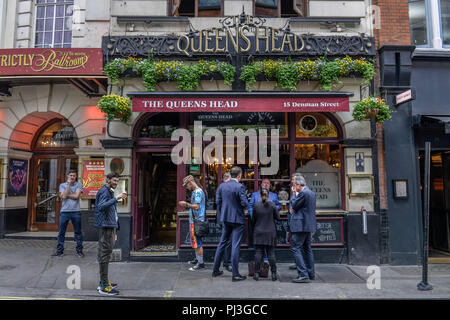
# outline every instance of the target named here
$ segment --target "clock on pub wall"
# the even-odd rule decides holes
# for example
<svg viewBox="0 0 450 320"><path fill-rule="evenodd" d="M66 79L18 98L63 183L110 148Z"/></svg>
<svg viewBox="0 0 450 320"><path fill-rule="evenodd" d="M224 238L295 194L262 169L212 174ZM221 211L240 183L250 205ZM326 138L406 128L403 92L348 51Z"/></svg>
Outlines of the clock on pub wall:
<svg viewBox="0 0 450 320"><path fill-rule="evenodd" d="M317 129L317 121L315 117L311 115L306 115L302 117L299 122L299 126L303 132L304 131L306 133L310 133Z"/></svg>

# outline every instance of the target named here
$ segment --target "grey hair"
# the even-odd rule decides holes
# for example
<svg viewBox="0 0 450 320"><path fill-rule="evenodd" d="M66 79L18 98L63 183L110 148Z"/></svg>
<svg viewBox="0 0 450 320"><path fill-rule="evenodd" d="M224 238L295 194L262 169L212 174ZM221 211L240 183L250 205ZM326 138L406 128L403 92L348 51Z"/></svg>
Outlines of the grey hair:
<svg viewBox="0 0 450 320"><path fill-rule="evenodd" d="M297 177L296 175L294 180L296 185L306 186L306 182L305 178L302 175L298 175Z"/></svg>
<svg viewBox="0 0 450 320"><path fill-rule="evenodd" d="M294 175L293 173L291 177L294 177L303 176L299 173L294 173Z"/></svg>
<svg viewBox="0 0 450 320"><path fill-rule="evenodd" d="M231 178L231 176L229 172L227 172L223 174L223 180L230 178Z"/></svg>

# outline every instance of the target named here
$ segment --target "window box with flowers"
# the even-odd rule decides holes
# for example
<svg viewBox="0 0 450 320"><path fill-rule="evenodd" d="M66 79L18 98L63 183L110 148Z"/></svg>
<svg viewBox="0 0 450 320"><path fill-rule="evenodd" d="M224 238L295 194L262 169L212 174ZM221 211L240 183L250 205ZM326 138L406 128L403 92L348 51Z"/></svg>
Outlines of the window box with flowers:
<svg viewBox="0 0 450 320"><path fill-rule="evenodd" d="M127 59L116 59L108 63L104 68L104 72L110 79L113 85L119 84L119 79L125 77L142 76L144 85L148 91L154 91L156 86L160 83L166 82L172 82L177 84L178 89L185 91L195 91L199 87L201 80L223 80L225 85L231 86L234 80L235 71L235 67L228 63L216 60L212 61L201 60L192 64L188 64L180 61L172 60L156 60L150 55L148 59L138 59L131 57ZM168 87L174 89L174 85L168 85L163 84L161 87Z"/></svg>
<svg viewBox="0 0 450 320"><path fill-rule="evenodd" d="M330 61L323 58L317 60L287 61L281 61L269 60L257 61L251 64L242 67L240 79L245 82L247 91L252 91L255 87L257 80L275 81L277 87L286 90L293 91L305 89L305 87L314 88L318 84L326 91L331 91L341 77L359 77L363 78L366 84L370 83L375 74L374 68L372 63L363 59L353 59L348 56Z"/></svg>
<svg viewBox="0 0 450 320"><path fill-rule="evenodd" d="M104 95L100 100L97 105L98 108L104 113L105 113L108 119L115 119L113 118L119 119L123 122L127 122L131 115L131 100L127 98L118 95L112 94L110 95Z"/></svg>
<svg viewBox="0 0 450 320"><path fill-rule="evenodd" d="M378 123L383 123L383 122L392 118L391 113L390 107L386 104L384 100L378 97L369 97L359 102L354 106L353 113L353 118L357 121L361 121L373 119Z"/></svg>

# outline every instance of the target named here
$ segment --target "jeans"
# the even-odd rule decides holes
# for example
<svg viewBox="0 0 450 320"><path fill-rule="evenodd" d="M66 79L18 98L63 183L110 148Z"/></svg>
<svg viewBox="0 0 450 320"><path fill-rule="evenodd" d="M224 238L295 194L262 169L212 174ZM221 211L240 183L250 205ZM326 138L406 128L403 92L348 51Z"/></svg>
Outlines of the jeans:
<svg viewBox="0 0 450 320"><path fill-rule="evenodd" d="M81 215L80 211L74 211L72 212L61 212L59 219L59 228L58 239L57 252L63 253L64 249L65 236L67 228L69 221L71 221L74 228L74 233L77 244L76 251L81 253L83 249L82 241L81 224Z"/></svg>
<svg viewBox="0 0 450 320"><path fill-rule="evenodd" d="M103 285L107 285L109 281L108 280L108 270L109 264L112 254L115 242L115 228L110 228L104 227L100 229L99 236L99 240L98 257L99 267L100 279Z"/></svg>
<svg viewBox="0 0 450 320"><path fill-rule="evenodd" d="M293 253L298 273L300 277L307 277L312 278L315 276L314 263L314 259L312 250L311 245L311 232L292 232L292 239L291 252Z"/></svg>
<svg viewBox="0 0 450 320"><path fill-rule="evenodd" d="M275 252L275 248L274 246L262 245L256 245L255 264L255 272L259 272L261 264L263 259L263 255L267 252L268 256L270 267L272 273L276 273L277 269L276 264Z"/></svg>

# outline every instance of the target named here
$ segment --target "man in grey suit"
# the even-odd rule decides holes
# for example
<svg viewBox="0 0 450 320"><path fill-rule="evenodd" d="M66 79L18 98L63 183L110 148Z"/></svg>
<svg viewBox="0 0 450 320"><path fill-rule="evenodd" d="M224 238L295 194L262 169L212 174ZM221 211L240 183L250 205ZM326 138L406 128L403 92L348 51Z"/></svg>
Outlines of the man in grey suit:
<svg viewBox="0 0 450 320"><path fill-rule="evenodd" d="M240 275L238 270L239 262L240 245L245 231L245 220L244 209L249 206L245 187L239 182L242 175L242 169L239 167L233 167L230 171L231 177L231 181L221 184L216 195L217 210L219 214L218 222L222 223L222 237L215 253L214 264L212 275L214 277L220 276L224 272L219 270L220 265L228 242L231 238L231 256L232 278L232 282L246 280L245 276Z"/></svg>
<svg viewBox="0 0 450 320"><path fill-rule="evenodd" d="M293 253L298 273L298 277L292 280L294 283L305 283L315 279L314 260L311 244L311 233L316 232L316 195L306 186L306 182L303 176L296 176L292 190L295 196L290 202L291 207L293 212L290 212L290 229L292 236L291 252Z"/></svg>

